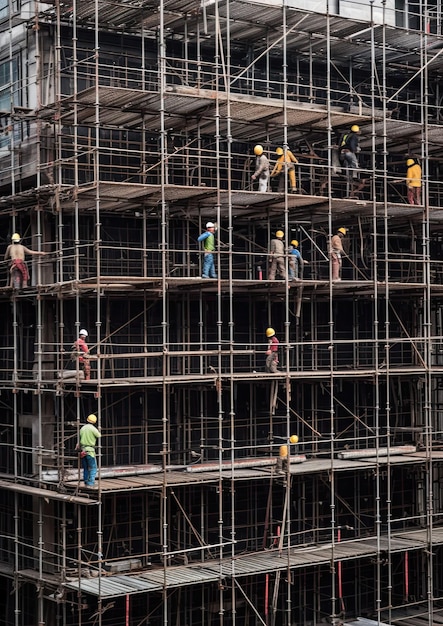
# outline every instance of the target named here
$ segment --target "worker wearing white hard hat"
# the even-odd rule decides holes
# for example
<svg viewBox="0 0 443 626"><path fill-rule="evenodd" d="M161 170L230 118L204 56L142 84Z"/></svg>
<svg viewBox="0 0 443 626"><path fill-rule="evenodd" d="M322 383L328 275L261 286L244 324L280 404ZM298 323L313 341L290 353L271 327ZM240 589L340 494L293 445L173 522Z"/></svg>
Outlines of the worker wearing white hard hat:
<svg viewBox="0 0 443 626"><path fill-rule="evenodd" d="M83 371L84 376L84 380L90 380L91 374L91 369L89 357L89 349L87 344L85 340L88 336L88 331L82 328L79 332L79 337L74 343L72 347L73 349L72 358L77 361L80 371Z"/></svg>
<svg viewBox="0 0 443 626"><path fill-rule="evenodd" d="M198 242L203 243L204 261L203 260L202 278L217 278L214 261L215 241L215 224L210 221L206 223L206 231L201 234L198 238Z"/></svg>

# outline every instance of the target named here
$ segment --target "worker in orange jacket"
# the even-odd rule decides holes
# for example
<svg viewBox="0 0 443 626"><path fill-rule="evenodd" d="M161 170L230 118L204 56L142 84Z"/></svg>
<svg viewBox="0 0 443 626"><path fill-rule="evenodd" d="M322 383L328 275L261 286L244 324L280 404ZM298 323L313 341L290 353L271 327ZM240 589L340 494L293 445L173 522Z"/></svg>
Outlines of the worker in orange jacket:
<svg viewBox="0 0 443 626"><path fill-rule="evenodd" d="M278 158L271 173L271 178L279 176L278 191L280 192L284 192L286 183L286 171L289 178L291 192L296 192L297 190L296 186L295 165L298 161L292 152L288 149L283 150L283 148L279 147L275 150Z"/></svg>
<svg viewBox="0 0 443 626"><path fill-rule="evenodd" d="M406 160L407 172L406 176L407 194L407 200L410 205L421 205L422 170L418 162L413 158L409 158Z"/></svg>

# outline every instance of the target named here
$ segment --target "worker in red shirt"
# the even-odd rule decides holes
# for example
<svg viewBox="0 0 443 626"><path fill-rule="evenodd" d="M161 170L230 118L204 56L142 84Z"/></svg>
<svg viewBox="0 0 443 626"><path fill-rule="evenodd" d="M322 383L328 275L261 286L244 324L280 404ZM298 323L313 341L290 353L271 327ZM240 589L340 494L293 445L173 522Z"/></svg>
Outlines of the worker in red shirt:
<svg viewBox="0 0 443 626"><path fill-rule="evenodd" d="M266 328L266 336L268 339L268 349L266 352L266 358L265 371L271 373L275 373L278 368L278 351L279 341L275 335L275 330L272 328Z"/></svg>
<svg viewBox="0 0 443 626"><path fill-rule="evenodd" d="M85 339L89 336L87 330L83 329L79 331L79 338L75 341L73 345L72 359L78 359L79 368L83 371L84 375L84 380L90 380L90 374L91 370L89 356L89 349Z"/></svg>

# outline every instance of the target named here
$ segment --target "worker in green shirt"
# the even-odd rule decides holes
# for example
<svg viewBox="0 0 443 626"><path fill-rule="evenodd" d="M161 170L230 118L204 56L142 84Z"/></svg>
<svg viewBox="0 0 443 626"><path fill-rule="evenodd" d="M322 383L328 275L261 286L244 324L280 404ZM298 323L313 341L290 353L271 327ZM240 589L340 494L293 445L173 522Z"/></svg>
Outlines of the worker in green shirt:
<svg viewBox="0 0 443 626"><path fill-rule="evenodd" d="M79 442L76 447L76 448L81 450L81 458L83 470L83 477L86 486L94 486L96 474L97 474L97 466L95 448L97 440L101 437L101 434L95 425L97 422L97 416L91 413L87 418L87 423L80 428L79 437Z"/></svg>
<svg viewBox="0 0 443 626"><path fill-rule="evenodd" d="M203 242L204 258L202 278L217 278L215 270L214 260L215 240L214 236L215 230L215 224L209 221L206 225L206 231L198 237L198 242Z"/></svg>

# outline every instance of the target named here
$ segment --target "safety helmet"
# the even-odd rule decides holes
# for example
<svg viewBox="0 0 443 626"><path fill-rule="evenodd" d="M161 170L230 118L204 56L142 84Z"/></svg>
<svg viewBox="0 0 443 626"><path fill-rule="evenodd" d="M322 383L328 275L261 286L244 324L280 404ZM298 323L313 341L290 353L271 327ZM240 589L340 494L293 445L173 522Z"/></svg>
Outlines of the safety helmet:
<svg viewBox="0 0 443 626"><path fill-rule="evenodd" d="M20 235L18 233L14 233L11 238L12 242L19 242L21 239Z"/></svg>
<svg viewBox="0 0 443 626"><path fill-rule="evenodd" d="M280 147L278 147L275 151L277 155L281 156L282 155L284 154L284 150Z"/></svg>
<svg viewBox="0 0 443 626"><path fill-rule="evenodd" d="M79 332L80 337L82 335L86 337L88 337L88 333L87 330L83 329L82 328Z"/></svg>
<svg viewBox="0 0 443 626"><path fill-rule="evenodd" d="M275 236L278 238L283 238L284 236L284 232L280 230L278 230L277 232L276 230Z"/></svg>
<svg viewBox="0 0 443 626"><path fill-rule="evenodd" d="M207 230L209 228L214 228L215 226L216 225L212 222L207 222L206 225Z"/></svg>
<svg viewBox="0 0 443 626"><path fill-rule="evenodd" d="M254 147L254 151L255 155L259 156L263 154L263 146L262 146L258 144Z"/></svg>
<svg viewBox="0 0 443 626"><path fill-rule="evenodd" d="M347 233L347 229L343 227L339 227L337 232L342 233L340 234L346 235Z"/></svg>
<svg viewBox="0 0 443 626"><path fill-rule="evenodd" d="M360 129L358 125L355 125L351 126L351 132L353 132L357 133L361 130Z"/></svg>
<svg viewBox="0 0 443 626"><path fill-rule="evenodd" d="M407 158L406 164L408 167L413 165L415 161L413 160L415 159L410 158L408 160Z"/></svg>
<svg viewBox="0 0 443 626"><path fill-rule="evenodd" d="M87 422L94 424L97 422L97 416L94 414L89 414L87 418Z"/></svg>
<svg viewBox="0 0 443 626"><path fill-rule="evenodd" d="M275 335L275 330L272 328L270 327L266 329L266 337L270 338L271 337Z"/></svg>
<svg viewBox="0 0 443 626"><path fill-rule="evenodd" d="M294 239L294 240L291 241L291 245L295 247L298 247L299 243L298 241Z"/></svg>

